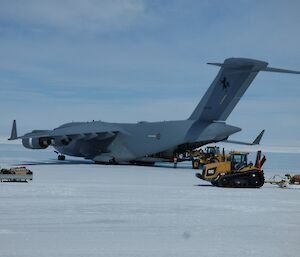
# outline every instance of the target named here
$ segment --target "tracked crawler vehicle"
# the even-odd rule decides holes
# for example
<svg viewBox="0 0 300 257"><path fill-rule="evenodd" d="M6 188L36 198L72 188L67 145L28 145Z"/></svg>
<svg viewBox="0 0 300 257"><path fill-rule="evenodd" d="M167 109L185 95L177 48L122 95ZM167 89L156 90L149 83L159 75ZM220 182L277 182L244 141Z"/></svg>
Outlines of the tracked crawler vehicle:
<svg viewBox="0 0 300 257"><path fill-rule="evenodd" d="M0 169L0 182L28 182L28 180L32 180L33 178L33 172L25 167L15 167L13 168L5 169L7 168Z"/></svg>
<svg viewBox="0 0 300 257"><path fill-rule="evenodd" d="M259 188L263 186L265 180L264 175L262 168L263 165L266 160L265 156L261 157L261 151L257 151L256 164L254 165L250 162L248 163L247 159L248 153L238 152L231 152L227 158L224 158L225 161L220 162L212 163L205 165L202 173L196 173L196 176L201 179L206 181L210 181L214 186L222 187L243 188Z"/></svg>

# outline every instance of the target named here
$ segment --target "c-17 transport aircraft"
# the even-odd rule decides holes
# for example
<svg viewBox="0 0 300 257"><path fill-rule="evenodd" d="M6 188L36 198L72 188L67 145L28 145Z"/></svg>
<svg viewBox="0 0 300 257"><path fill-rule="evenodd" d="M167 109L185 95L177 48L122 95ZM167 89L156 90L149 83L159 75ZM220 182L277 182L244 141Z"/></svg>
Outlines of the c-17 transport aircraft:
<svg viewBox="0 0 300 257"><path fill-rule="evenodd" d="M153 163L157 161L171 161L175 155L210 143L228 141L229 136L242 130L240 128L226 124L226 120L260 70L261 71L300 74L300 72L269 67L267 62L252 59L240 58L230 58L221 63L207 63L220 67L218 74L197 106L188 119L172 121L127 123L110 123L99 121L66 123L52 130L35 130L22 136L17 136L16 122L13 123L10 140L21 139L24 147L31 149L44 149L51 145L61 154L91 159L97 163L111 163L128 162L135 163L144 162ZM258 144L261 138L262 134L251 144Z"/></svg>

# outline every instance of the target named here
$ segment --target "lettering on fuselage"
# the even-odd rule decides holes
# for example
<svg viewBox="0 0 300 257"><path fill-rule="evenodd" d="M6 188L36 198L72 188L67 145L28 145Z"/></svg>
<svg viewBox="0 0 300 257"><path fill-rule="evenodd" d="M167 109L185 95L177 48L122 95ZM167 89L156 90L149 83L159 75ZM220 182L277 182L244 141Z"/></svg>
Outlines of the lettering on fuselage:
<svg viewBox="0 0 300 257"><path fill-rule="evenodd" d="M155 134L151 134L147 136L150 138L154 138L158 140L161 138L161 134L159 133Z"/></svg>

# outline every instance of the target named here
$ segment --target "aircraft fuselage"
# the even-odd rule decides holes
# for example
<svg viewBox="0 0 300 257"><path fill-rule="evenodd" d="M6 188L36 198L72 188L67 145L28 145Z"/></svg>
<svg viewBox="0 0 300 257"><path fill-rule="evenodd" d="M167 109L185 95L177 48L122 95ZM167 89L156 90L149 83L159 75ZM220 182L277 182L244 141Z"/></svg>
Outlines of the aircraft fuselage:
<svg viewBox="0 0 300 257"><path fill-rule="evenodd" d="M113 160L117 162L126 161L132 161L142 157L173 149L173 151L179 150L181 145L186 150L190 150L195 148L195 144L202 145L212 142L217 142L225 139L242 129L228 125L223 122L202 122L190 120L182 120L180 121L146 122L133 123L108 123L99 121L82 123L70 123L63 125L55 130L64 130L63 133L68 134L68 129L73 130L86 131L93 130L119 131L114 134L101 136L92 134L88 140L85 135L65 140L69 143L62 144L57 141L52 145L62 154L88 158L98 162L109 162Z"/></svg>

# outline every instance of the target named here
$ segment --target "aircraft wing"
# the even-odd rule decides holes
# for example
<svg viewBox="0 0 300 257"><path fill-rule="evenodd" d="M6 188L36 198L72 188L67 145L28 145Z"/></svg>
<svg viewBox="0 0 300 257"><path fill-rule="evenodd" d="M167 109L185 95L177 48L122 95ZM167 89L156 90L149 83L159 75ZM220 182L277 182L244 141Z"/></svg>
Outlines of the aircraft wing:
<svg viewBox="0 0 300 257"><path fill-rule="evenodd" d="M39 138L52 139L65 137L72 138L76 138L87 139L87 140L98 137L100 139L105 139L116 135L121 129L117 127L109 124L105 124L105 126L92 126L93 123L89 123L71 126L64 127L60 127L52 130L35 130L22 136L18 136L17 133L16 121L14 120L13 124L10 138L8 140Z"/></svg>

